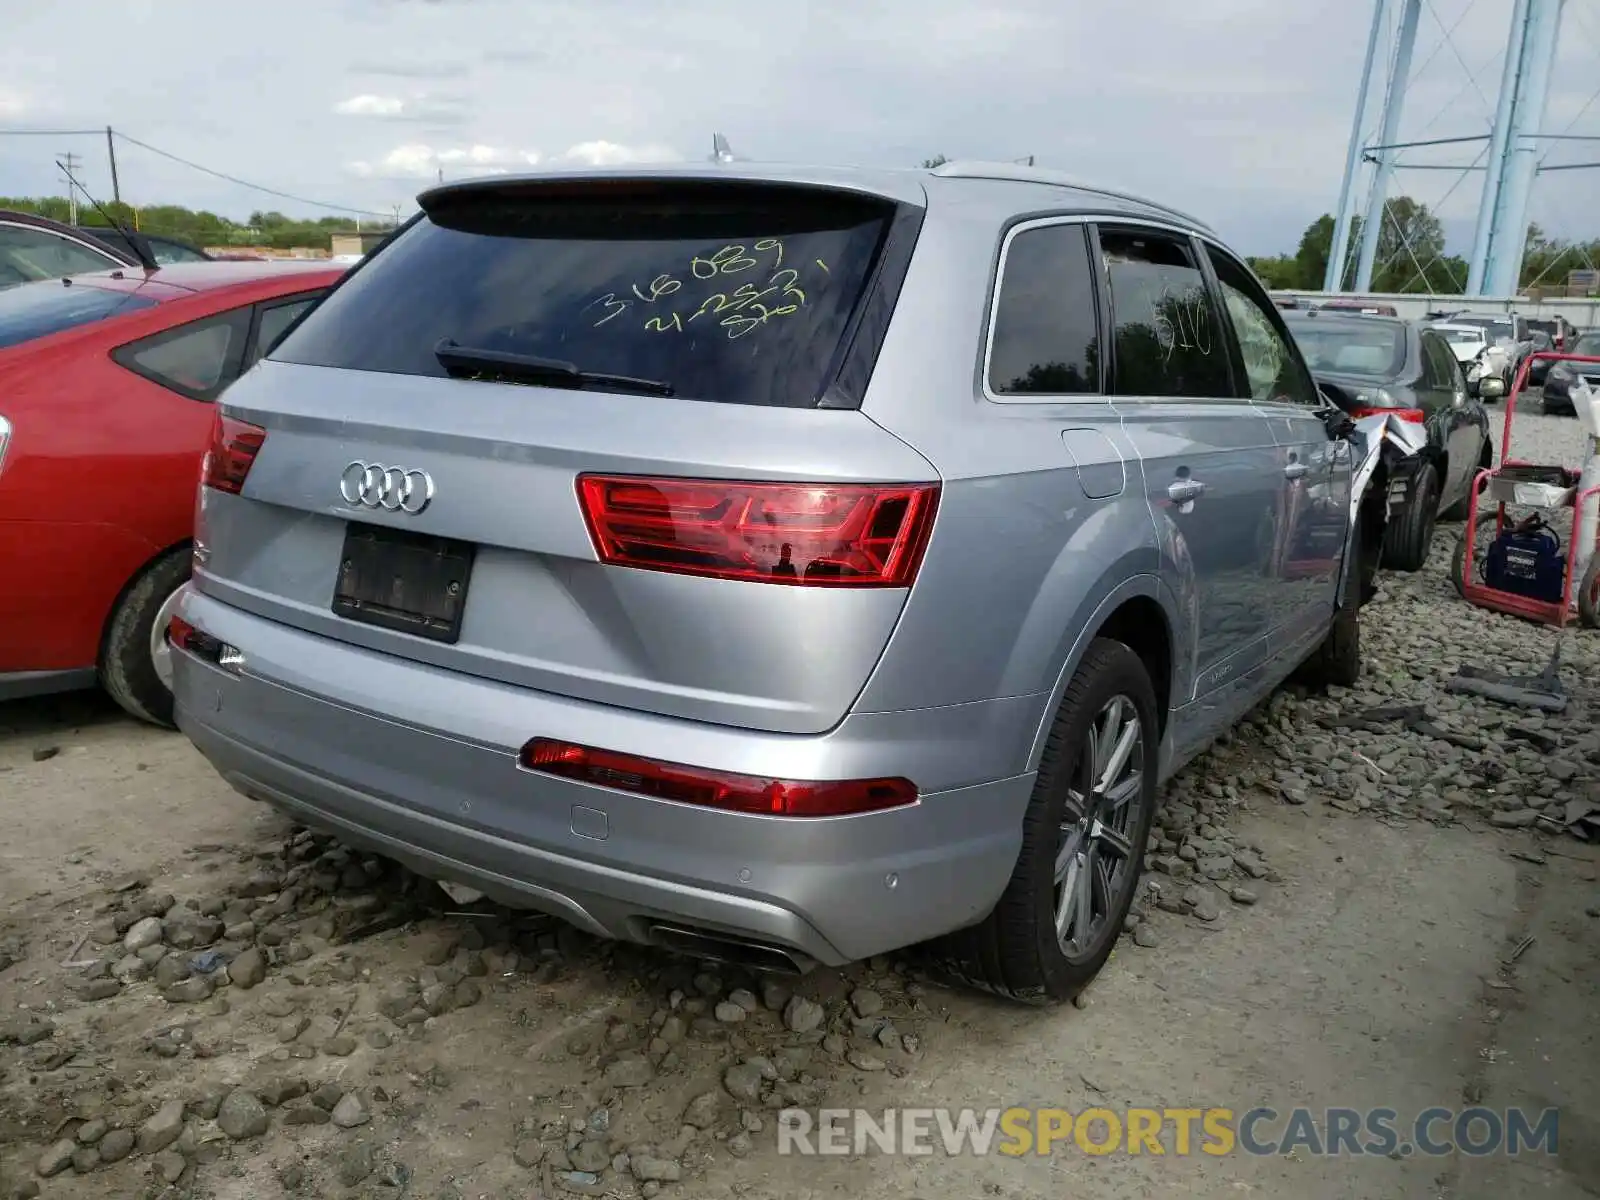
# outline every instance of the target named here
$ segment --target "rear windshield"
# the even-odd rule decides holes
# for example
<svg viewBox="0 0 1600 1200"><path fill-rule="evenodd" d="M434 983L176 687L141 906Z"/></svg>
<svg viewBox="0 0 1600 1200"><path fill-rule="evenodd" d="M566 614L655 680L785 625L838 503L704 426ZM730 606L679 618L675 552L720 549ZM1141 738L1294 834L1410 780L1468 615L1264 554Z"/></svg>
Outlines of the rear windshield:
<svg viewBox="0 0 1600 1200"><path fill-rule="evenodd" d="M1392 378L1400 374L1404 367L1406 356L1406 334L1404 326L1385 321L1348 319L1331 321L1305 320L1290 320L1289 327L1312 372Z"/></svg>
<svg viewBox="0 0 1600 1200"><path fill-rule="evenodd" d="M1496 337L1509 337L1513 335L1515 325L1508 319L1503 319L1488 317L1477 317L1459 316L1452 319L1454 323L1464 325L1472 325L1492 332Z"/></svg>
<svg viewBox="0 0 1600 1200"><path fill-rule="evenodd" d="M270 356L275 359L309 365L424 376L447 375L435 349L447 339L463 349L552 360L586 372L654 381L678 397L755 405L814 406L835 364L846 328L865 289L894 210L888 202L812 189L680 184L542 188L441 197L431 212L347 279Z"/></svg>
<svg viewBox="0 0 1600 1200"><path fill-rule="evenodd" d="M0 290L0 348L10 347L30 340L153 306L156 302L130 293L112 291L81 285L68 285L56 280L25 284Z"/></svg>

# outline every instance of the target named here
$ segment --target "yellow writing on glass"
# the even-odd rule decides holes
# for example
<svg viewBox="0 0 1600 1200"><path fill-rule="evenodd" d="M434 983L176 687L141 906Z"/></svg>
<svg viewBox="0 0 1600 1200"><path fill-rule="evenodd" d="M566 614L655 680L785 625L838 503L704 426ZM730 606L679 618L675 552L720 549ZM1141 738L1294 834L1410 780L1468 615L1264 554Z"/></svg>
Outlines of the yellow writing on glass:
<svg viewBox="0 0 1600 1200"><path fill-rule="evenodd" d="M628 289L639 303L658 305L657 314L643 320L643 329L653 332L682 332L699 318L713 318L733 341L776 319L794 315L808 304L799 270L781 267L785 247L779 238L764 238L747 247L742 244L729 244L708 255L696 255L689 260L689 274L694 280L709 281L725 276L743 274L761 265L751 252L772 256L772 272L761 286L748 280L729 290L719 290L696 301L694 297L678 296L678 302L694 306L665 312L667 298L684 291L684 282L669 273L659 274L646 285L634 284ZM585 312L601 307L605 312L592 326L598 328L630 309L633 303L610 291L586 306ZM826 263L819 258L813 260L825 275L831 273Z"/></svg>
<svg viewBox="0 0 1600 1200"><path fill-rule="evenodd" d="M648 285L649 291L648 295L641 291L637 284L633 285L631 290L639 299L648 303L653 302L661 297L670 295L680 290L682 284L668 275L664 274L658 276Z"/></svg>

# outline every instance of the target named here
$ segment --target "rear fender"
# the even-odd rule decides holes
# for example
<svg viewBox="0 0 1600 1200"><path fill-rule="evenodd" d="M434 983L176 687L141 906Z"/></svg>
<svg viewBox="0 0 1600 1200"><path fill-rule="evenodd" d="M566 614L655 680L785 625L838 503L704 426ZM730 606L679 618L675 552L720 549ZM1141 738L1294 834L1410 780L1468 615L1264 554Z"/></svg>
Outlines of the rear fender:
<svg viewBox="0 0 1600 1200"><path fill-rule="evenodd" d="M1121 562L1103 574L1064 626L1055 682L1032 743L1026 770L1038 770L1049 734L1065 692L1088 649L1114 612L1131 599L1146 598L1158 604L1165 620L1172 665L1169 691L1169 713L1187 699L1193 686L1191 664L1193 660L1192 623L1181 621L1177 602L1156 574L1128 575L1117 569L1126 565Z"/></svg>

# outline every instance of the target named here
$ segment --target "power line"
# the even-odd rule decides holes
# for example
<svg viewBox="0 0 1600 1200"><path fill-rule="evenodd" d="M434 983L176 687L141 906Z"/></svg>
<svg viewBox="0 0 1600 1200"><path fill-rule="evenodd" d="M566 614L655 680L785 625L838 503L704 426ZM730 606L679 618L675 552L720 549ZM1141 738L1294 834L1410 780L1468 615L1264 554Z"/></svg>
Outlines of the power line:
<svg viewBox="0 0 1600 1200"><path fill-rule="evenodd" d="M187 167L245 188L298 203L331 211L386 218L390 218L392 213L368 210L311 199L254 183L215 169L207 167L139 140L119 131L115 131L114 136L130 144Z"/></svg>
<svg viewBox="0 0 1600 1200"><path fill-rule="evenodd" d="M0 136L99 136L104 130L52 130L30 129L0 129Z"/></svg>

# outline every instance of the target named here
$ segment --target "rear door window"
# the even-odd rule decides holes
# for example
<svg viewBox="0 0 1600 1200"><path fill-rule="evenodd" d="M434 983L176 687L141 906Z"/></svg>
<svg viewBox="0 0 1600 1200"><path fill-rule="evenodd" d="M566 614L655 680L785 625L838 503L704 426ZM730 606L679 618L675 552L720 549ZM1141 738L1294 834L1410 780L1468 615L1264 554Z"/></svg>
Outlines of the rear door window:
<svg viewBox="0 0 1600 1200"><path fill-rule="evenodd" d="M119 347L113 353L114 360L128 369L193 400L213 400L239 373L248 326L249 308L245 308L198 320Z"/></svg>
<svg viewBox="0 0 1600 1200"><path fill-rule="evenodd" d="M1085 226L1078 224L1055 224L1019 230L1007 244L993 323L987 378L990 391L998 397L1097 394L1101 391L1099 334L1094 275Z"/></svg>
<svg viewBox="0 0 1600 1200"><path fill-rule="evenodd" d="M1105 263L1114 323L1114 390L1117 395L1182 398L1235 398L1228 346L1213 299L1189 239L1153 230L1102 228L1098 238Z"/></svg>
<svg viewBox="0 0 1600 1200"><path fill-rule="evenodd" d="M761 405L812 406L833 371L896 209L888 200L789 186L629 182L605 185L554 185L451 194L343 281L270 356L280 361L366 371L442 377L449 373L436 352L447 341L468 352L509 355L659 383L683 398ZM509 369L474 377L508 379Z"/></svg>
<svg viewBox="0 0 1600 1200"><path fill-rule="evenodd" d="M0 290L0 349L153 306L155 302L134 294L79 285L68 285L57 280L31 283Z"/></svg>

